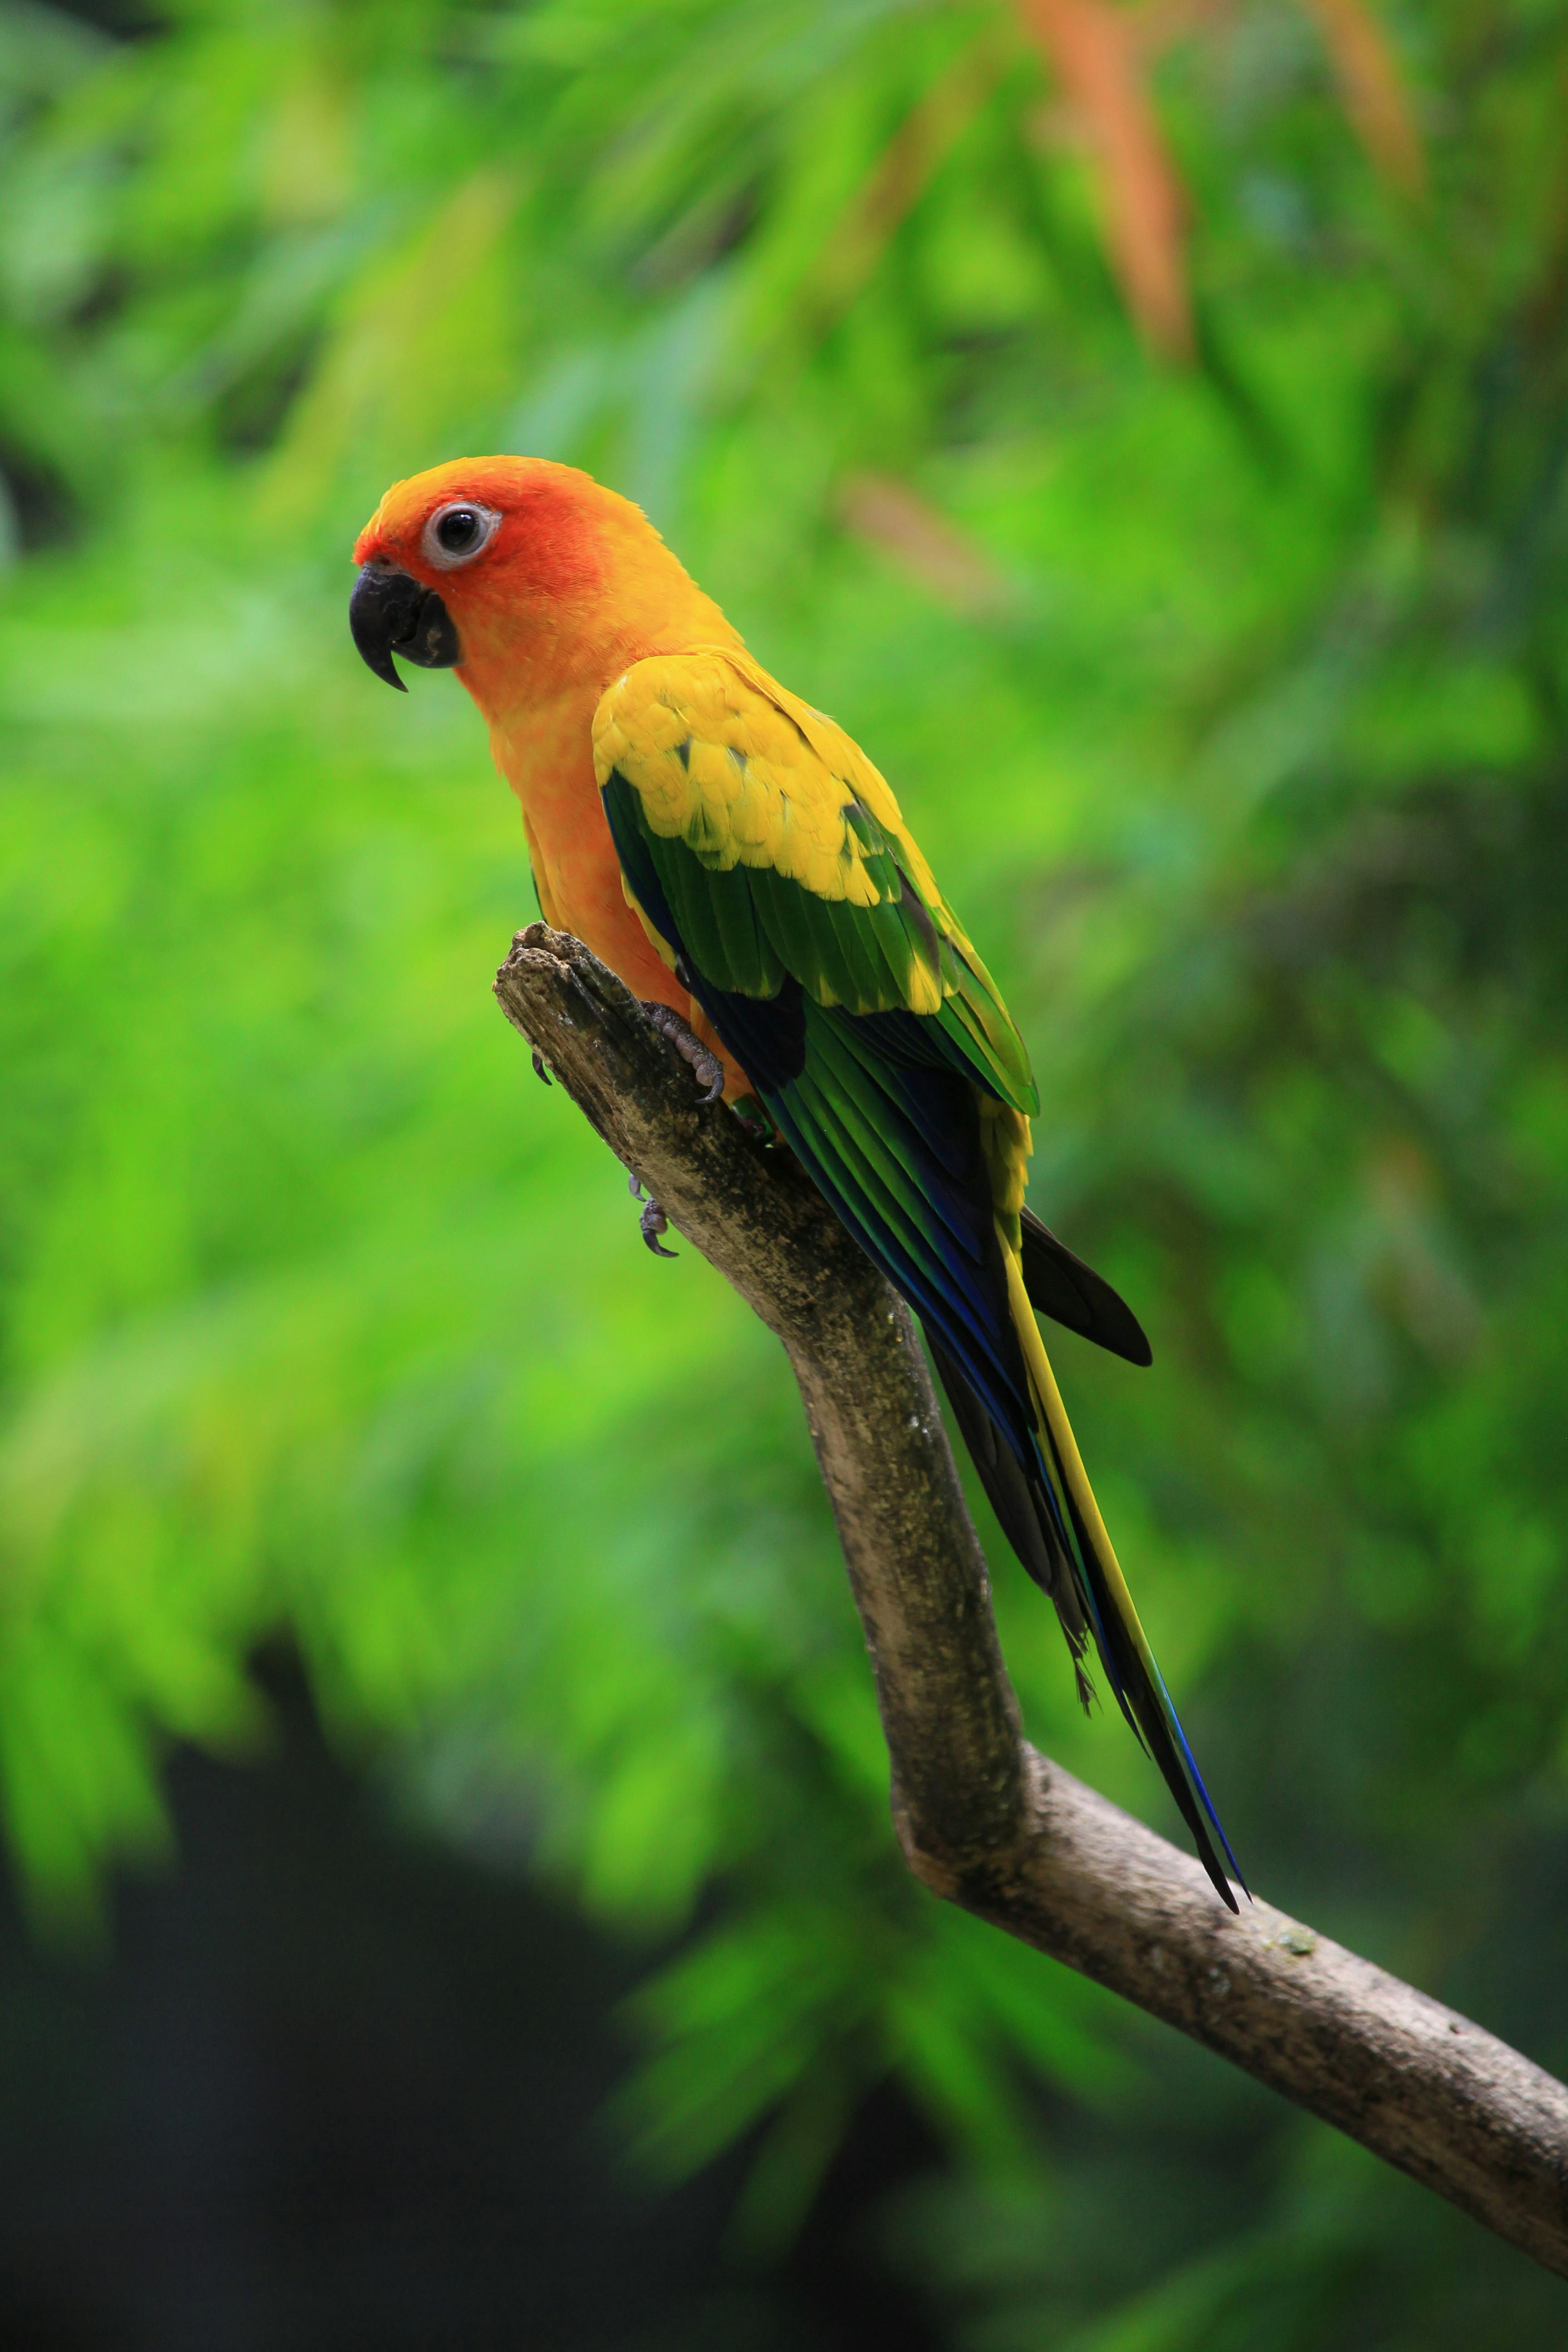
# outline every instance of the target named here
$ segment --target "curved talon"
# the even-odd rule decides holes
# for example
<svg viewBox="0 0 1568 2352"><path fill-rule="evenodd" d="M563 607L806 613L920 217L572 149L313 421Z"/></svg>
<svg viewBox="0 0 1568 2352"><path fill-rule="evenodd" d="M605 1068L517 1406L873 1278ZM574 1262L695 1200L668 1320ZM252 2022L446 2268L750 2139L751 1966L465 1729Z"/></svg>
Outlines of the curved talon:
<svg viewBox="0 0 1568 2352"><path fill-rule="evenodd" d="M722 1064L673 1009L658 1001L643 1001L643 1008L652 1026L672 1045L706 1090L701 1098L704 1108L717 1102L723 1095L725 1076Z"/></svg>
<svg viewBox="0 0 1568 2352"><path fill-rule="evenodd" d="M668 1230L668 1220L665 1213L657 1202L649 1199L645 1202L639 1221L639 1228L643 1241L651 1253L665 1259L674 1259L679 1254L663 1246L659 1237Z"/></svg>
<svg viewBox="0 0 1568 2352"><path fill-rule="evenodd" d="M645 1202L639 1220L639 1230L644 1243L654 1255L667 1258L676 1258L679 1254L661 1246L659 1238L668 1229L668 1217L658 1203L644 1194L640 1178L634 1172L628 1172L627 1188L633 1198Z"/></svg>
<svg viewBox="0 0 1568 2352"><path fill-rule="evenodd" d="M531 1065L536 1077L547 1086L552 1083L550 1073L540 1049L533 1045L531 1049Z"/></svg>

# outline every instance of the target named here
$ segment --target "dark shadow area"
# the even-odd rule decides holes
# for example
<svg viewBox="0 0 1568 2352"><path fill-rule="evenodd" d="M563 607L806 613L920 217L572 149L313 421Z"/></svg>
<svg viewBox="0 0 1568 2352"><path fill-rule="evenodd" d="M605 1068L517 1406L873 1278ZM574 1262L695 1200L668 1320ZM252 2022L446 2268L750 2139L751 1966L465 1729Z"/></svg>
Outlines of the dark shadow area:
<svg viewBox="0 0 1568 2352"><path fill-rule="evenodd" d="M936 2341L918 2305L877 2263L868 2217L894 2188L931 2166L934 2151L909 2110L884 2093L859 2117L795 2252L773 2275L742 2273L725 2255L725 2223L739 2176L731 2165L657 2200L616 2175L595 2124L627 2055L611 2015L640 1964L529 1887L401 1833L322 1741L297 1674L270 1670L281 1738L272 1760L246 1769L186 1751L174 1760L171 1789L182 1860L176 1874L117 1887L111 1958L92 1968L39 1953L7 1889L0 1919L0 2344L9 2352L476 2352L677 2346L917 2351Z"/></svg>
<svg viewBox="0 0 1568 2352"><path fill-rule="evenodd" d="M67 543L75 536L79 519L76 499L59 471L0 435L0 488L18 547L26 553Z"/></svg>

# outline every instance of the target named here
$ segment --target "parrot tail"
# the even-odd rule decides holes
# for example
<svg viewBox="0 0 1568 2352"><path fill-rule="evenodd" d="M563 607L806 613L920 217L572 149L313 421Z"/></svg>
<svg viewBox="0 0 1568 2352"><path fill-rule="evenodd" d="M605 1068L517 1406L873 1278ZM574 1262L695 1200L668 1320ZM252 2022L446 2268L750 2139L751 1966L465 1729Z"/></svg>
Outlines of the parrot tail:
<svg viewBox="0 0 1568 2352"><path fill-rule="evenodd" d="M1030 1302L1022 1257L1002 1236L1011 1316L1025 1361L1033 1412L1032 1461L1024 1465L949 1351L933 1343L931 1354L963 1434L1004 1533L1034 1580L1052 1596L1072 1655L1080 1697L1087 1707L1092 1694L1082 1663L1090 1641L1127 1722L1161 1770L1215 1889L1233 1912L1238 1908L1228 1879L1247 1886L1206 1790L1138 1617L1081 1460Z"/></svg>

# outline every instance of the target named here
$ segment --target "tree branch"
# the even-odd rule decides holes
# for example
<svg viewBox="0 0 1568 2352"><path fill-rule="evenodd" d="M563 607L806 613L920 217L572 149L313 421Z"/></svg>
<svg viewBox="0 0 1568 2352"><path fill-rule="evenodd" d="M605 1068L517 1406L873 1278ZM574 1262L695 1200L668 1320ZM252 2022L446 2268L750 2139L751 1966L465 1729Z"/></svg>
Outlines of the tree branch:
<svg viewBox="0 0 1568 2352"><path fill-rule="evenodd" d="M538 923L518 936L495 985L501 1004L620 1160L779 1338L795 1371L865 1630L891 1764L893 1816L909 1865L927 1885L1177 2027L1415 2178L1559 2273L1568 2275L1568 2089L1478 2026L1260 1901L1235 1919L1218 1905L1199 1864L1027 1747L996 1640L984 1559L968 1515L923 1355L910 1315L784 1151L766 1152L723 1108L700 1108L690 1070L644 1018L623 984L574 940Z"/></svg>

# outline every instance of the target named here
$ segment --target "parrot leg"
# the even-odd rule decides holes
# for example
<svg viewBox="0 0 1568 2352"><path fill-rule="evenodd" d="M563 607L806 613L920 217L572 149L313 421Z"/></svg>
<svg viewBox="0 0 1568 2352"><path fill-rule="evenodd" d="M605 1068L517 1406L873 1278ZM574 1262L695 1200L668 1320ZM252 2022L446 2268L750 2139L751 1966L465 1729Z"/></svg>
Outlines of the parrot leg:
<svg viewBox="0 0 1568 2352"><path fill-rule="evenodd" d="M677 1257L679 1254L662 1246L660 1237L668 1230L667 1214L656 1202L645 1198L639 1178L633 1172L628 1178L628 1189L634 1198L644 1202L639 1222L639 1229L643 1241L651 1253L662 1258L670 1259Z"/></svg>
<svg viewBox="0 0 1568 2352"><path fill-rule="evenodd" d="M706 1089L701 1100L705 1106L717 1102L722 1096L724 1086L723 1066L672 1008L658 1001L643 1001L642 1007L652 1026L673 1045L679 1055L691 1067L700 1084Z"/></svg>

